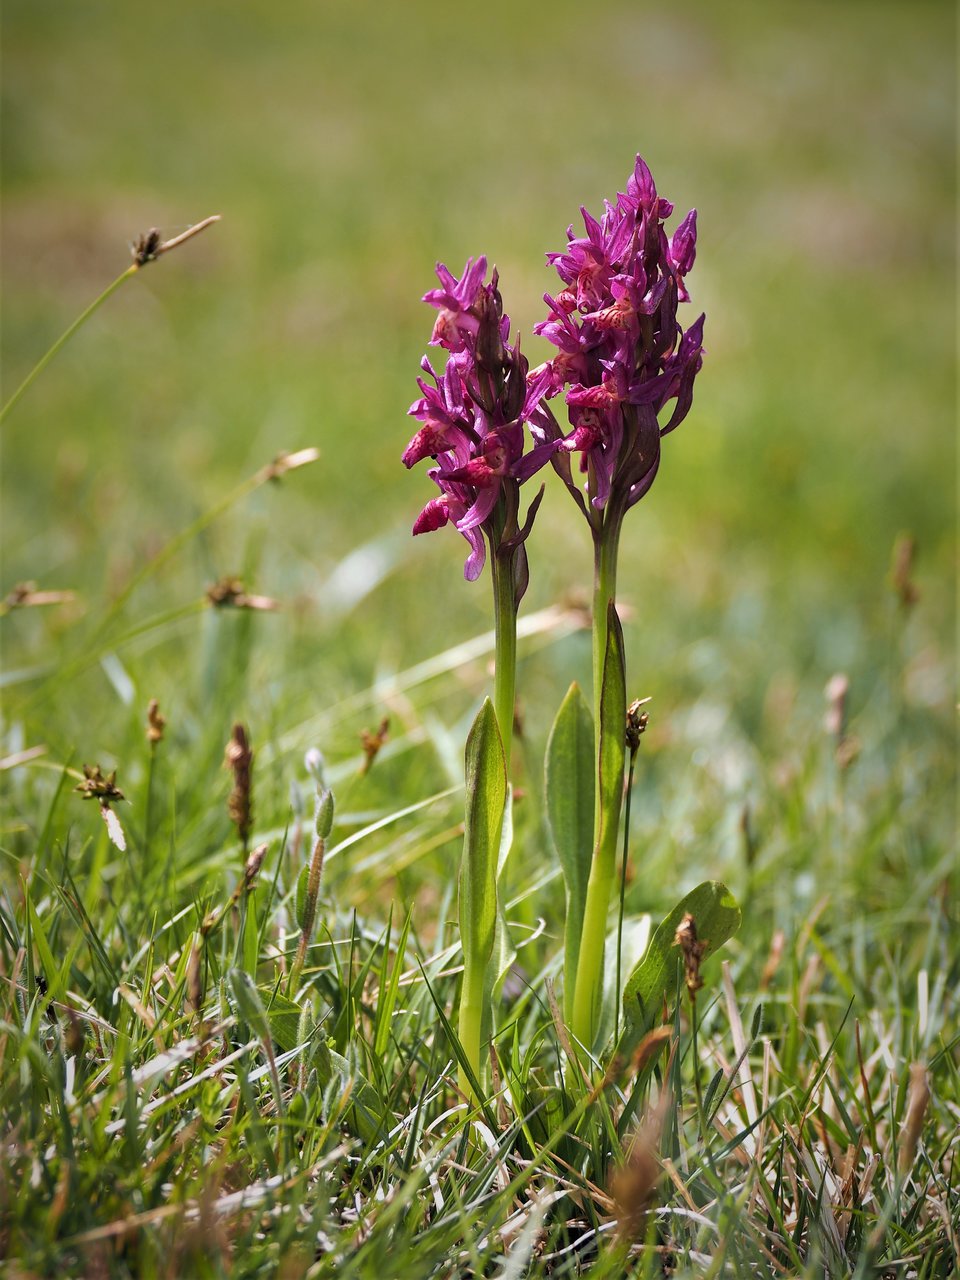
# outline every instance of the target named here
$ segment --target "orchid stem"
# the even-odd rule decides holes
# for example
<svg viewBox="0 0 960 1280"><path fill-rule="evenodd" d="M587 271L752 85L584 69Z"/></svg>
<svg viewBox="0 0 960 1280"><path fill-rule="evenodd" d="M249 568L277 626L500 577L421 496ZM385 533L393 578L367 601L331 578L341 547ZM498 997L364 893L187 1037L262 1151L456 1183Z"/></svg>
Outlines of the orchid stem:
<svg viewBox="0 0 960 1280"><path fill-rule="evenodd" d="M603 811L603 788L598 786L596 792L593 856L586 895L573 1005L572 1029L575 1036L588 1052L593 1047L602 982L607 917L615 879L618 837L619 798L615 815L605 815ZM610 604L615 602L617 561L621 520L617 512L609 509L602 528L595 536L595 570L593 612L593 648L594 710L596 757L599 769L604 664L607 646L607 618Z"/></svg>
<svg viewBox="0 0 960 1280"><path fill-rule="evenodd" d="M515 696L517 622L511 554L504 556L495 548L491 557L495 616L495 658L494 707L502 742L507 773L509 781L514 720Z"/></svg>

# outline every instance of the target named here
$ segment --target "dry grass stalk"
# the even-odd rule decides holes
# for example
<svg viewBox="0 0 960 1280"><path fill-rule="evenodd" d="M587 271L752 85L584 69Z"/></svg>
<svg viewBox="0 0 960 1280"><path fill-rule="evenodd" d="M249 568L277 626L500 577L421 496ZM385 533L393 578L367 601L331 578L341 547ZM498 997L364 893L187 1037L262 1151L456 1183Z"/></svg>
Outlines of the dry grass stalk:
<svg viewBox="0 0 960 1280"><path fill-rule="evenodd" d="M911 1170L916 1160L917 1153L925 1116L931 1095L928 1071L925 1064L921 1062L913 1062L910 1067L910 1080L908 1089L907 1110L902 1129L898 1167L901 1176L906 1176Z"/></svg>
<svg viewBox="0 0 960 1280"><path fill-rule="evenodd" d="M202 973L202 951L200 941L195 941L188 960L186 974L186 982L185 1003L187 1011L198 1016L202 1008L203 996Z"/></svg>
<svg viewBox="0 0 960 1280"><path fill-rule="evenodd" d="M769 953L762 972L759 985L761 991L768 990L779 969L785 946L786 936L783 929L777 929L772 936Z"/></svg>
<svg viewBox="0 0 960 1280"><path fill-rule="evenodd" d="M860 754L860 743L857 737L848 733L847 727L848 713L847 701L849 690L849 679L844 673L836 673L827 683L824 693L827 703L827 710L824 717L824 727L829 736L833 738L835 757L840 770L846 770Z"/></svg>
<svg viewBox="0 0 960 1280"><path fill-rule="evenodd" d="M637 1130L624 1164L611 1173L608 1183L608 1189L618 1238L625 1243L645 1238L649 1212L653 1204L662 1169L659 1148L665 1119L673 1105L672 1093L665 1088ZM675 1042L671 1053L677 1052Z"/></svg>

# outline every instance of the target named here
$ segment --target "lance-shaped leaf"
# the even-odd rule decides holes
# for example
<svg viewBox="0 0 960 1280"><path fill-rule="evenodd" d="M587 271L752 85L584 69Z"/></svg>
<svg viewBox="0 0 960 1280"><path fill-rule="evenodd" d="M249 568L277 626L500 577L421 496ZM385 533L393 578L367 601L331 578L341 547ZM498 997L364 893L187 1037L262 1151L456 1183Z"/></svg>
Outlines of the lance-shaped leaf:
<svg viewBox="0 0 960 1280"><path fill-rule="evenodd" d="M486 698L467 738L465 757L466 804L464 843L459 885L459 916L464 965L459 1024L460 1041L477 1079L482 1077L481 1044L483 1030L489 1026L493 976L490 971L497 924L497 876L503 818L507 792L506 766L502 742L493 704Z"/></svg>
<svg viewBox="0 0 960 1280"><path fill-rule="evenodd" d="M496 918L496 886L502 822L507 790L505 762L501 738L493 706L489 699L485 699L468 736L465 755L466 773L466 805L464 843L460 877L460 904L459 909L462 944L466 963L485 965L492 953Z"/></svg>
<svg viewBox="0 0 960 1280"><path fill-rule="evenodd" d="M623 1013L628 1037L637 1038L652 1026L658 1015L662 1001L681 964L680 952L675 944L676 930L687 913L693 918L698 940L707 944L705 957L710 956L739 929L741 918L739 906L726 886L716 881L707 881L698 886L682 899L658 926L642 959L628 977L623 994Z"/></svg>
<svg viewBox="0 0 960 1280"><path fill-rule="evenodd" d="M575 983L588 881L592 856L595 795L594 727L592 715L578 684L574 681L560 706L547 745L545 764L545 790L547 821L552 841L563 872L566 889L566 910L564 940L564 1016L569 1024L572 1017Z"/></svg>
<svg viewBox="0 0 960 1280"><path fill-rule="evenodd" d="M487 1012L492 1008L492 1002L498 998L505 979L516 958L516 951L512 943L504 910L502 896L498 890L497 901L497 915L493 953L488 972L488 983L490 987L490 999ZM499 887L510 855L513 842L513 787L508 783L502 820L497 869L497 882ZM484 1035L491 1029L483 1027Z"/></svg>
<svg viewBox="0 0 960 1280"><path fill-rule="evenodd" d="M617 833L623 796L625 758L626 710L625 661L622 627L613 600L608 606L607 637L601 689L599 754L598 767L600 795L600 825L597 837L597 856L608 858L612 875L616 857Z"/></svg>

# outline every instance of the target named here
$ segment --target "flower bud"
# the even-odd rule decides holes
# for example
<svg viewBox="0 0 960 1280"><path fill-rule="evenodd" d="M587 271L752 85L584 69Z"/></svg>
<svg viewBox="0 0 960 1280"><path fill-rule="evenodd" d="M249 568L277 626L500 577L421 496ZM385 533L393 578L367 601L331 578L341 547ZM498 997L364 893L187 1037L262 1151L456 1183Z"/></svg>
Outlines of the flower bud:
<svg viewBox="0 0 960 1280"><path fill-rule="evenodd" d="M334 799L332 791L318 785L318 789L315 812L315 829L318 839L326 839L329 835L332 828L334 816Z"/></svg>
<svg viewBox="0 0 960 1280"><path fill-rule="evenodd" d="M506 371L505 384L501 407L504 419L509 422L515 421L520 415L525 401L527 388L526 375L528 363L525 357L520 354L519 348L512 350L507 349L505 360Z"/></svg>
<svg viewBox="0 0 960 1280"><path fill-rule="evenodd" d="M311 748L306 753L304 759L304 764L307 771L316 781L319 787L323 784L325 762L322 753L316 748Z"/></svg>
<svg viewBox="0 0 960 1280"><path fill-rule="evenodd" d="M499 379L502 375L505 352L500 328L502 315L492 294L485 292L481 294L479 305L479 328L476 340L475 357L478 368L495 378Z"/></svg>

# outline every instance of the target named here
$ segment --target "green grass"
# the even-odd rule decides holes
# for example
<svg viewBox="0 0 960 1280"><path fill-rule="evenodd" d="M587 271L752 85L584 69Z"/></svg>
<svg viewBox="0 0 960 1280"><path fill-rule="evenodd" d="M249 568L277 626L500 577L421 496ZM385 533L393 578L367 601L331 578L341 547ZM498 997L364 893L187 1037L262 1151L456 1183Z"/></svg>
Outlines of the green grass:
<svg viewBox="0 0 960 1280"><path fill-rule="evenodd" d="M692 5L668 13L630 4L528 6L173 4L151 14L13 2L4 11L4 402L70 321L126 266L126 243L154 224L169 235L216 211L223 223L128 282L55 359L4 424L2 585L76 592L60 606L12 609L0 621L4 687L0 853L0 1250L14 1275L194 1276L949 1276L956 1265L960 1216L954 606L954 17L945 5ZM459 538L407 538L428 486L398 465L430 317L419 303L435 262L488 253L533 362L544 354L531 332L567 222L622 184L638 149L681 210L696 203L702 231L693 297L707 312L707 356L691 418L669 440L657 485L628 523L621 568L630 696L653 695L633 798L628 919L662 916L701 879L722 878L743 907L743 929L708 966L696 1012L670 1001L671 1035L647 1065L623 1063L586 1083L570 1072L548 994L561 969L563 890L544 829L540 778L547 731L570 680L589 681L589 638L577 606L589 584L590 547L560 486L548 494L532 538L518 678L523 714L511 925L519 961L495 1042L500 1087L474 1116L456 1093L457 902L464 737L489 682L490 585L463 583ZM296 882L309 854L313 784L302 760L320 747L337 800L314 941L299 993L285 990L297 945ZM244 854L228 819L224 748L236 720L248 725L255 750L252 846L268 846L254 887L243 888ZM73 786L93 763L117 772L126 854ZM848 736L860 749L845 767L823 727L825 683L838 670L850 678ZM887 576L899 532L916 537L918 603L901 609ZM225 574L282 603L271 613L209 607L204 592ZM914 1157L902 1157L912 1063L926 1063L931 1093ZM275 483L249 483L278 452L317 445L321 460ZM391 735L366 774L358 735L387 716ZM146 706L155 696L168 723L160 744L145 739Z"/></svg>

